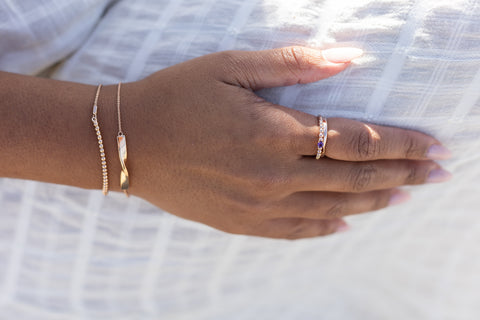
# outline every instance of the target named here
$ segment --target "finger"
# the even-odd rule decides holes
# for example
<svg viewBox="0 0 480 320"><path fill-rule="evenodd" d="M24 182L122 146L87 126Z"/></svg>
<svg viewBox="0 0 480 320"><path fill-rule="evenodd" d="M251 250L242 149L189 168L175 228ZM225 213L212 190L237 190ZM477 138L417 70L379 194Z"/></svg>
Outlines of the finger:
<svg viewBox="0 0 480 320"><path fill-rule="evenodd" d="M321 161L306 157L299 160L295 167L295 171L289 179L291 190L300 191L323 191L346 192L362 192L392 188L404 185L415 185L427 183L440 182L448 180L452 176L433 161L399 160L380 160L364 162L352 162L340 161L326 158Z"/></svg>
<svg viewBox="0 0 480 320"><path fill-rule="evenodd" d="M409 193L396 189L390 190L382 190L363 193L347 193L325 192L297 192L281 200L275 204L276 209L276 215L280 217L319 219L334 219L350 215L353 215L378 210L392 205L396 205L406 201L410 198Z"/></svg>
<svg viewBox="0 0 480 320"><path fill-rule="evenodd" d="M257 227L252 235L272 238L287 239L291 240L323 236L329 235L338 232L345 231L349 228L346 222L341 219L322 220L299 218L274 218L276 219L267 220L257 226Z"/></svg>
<svg viewBox="0 0 480 320"><path fill-rule="evenodd" d="M328 132L325 150L325 155L330 158L347 161L364 161L380 159L389 159L440 160L449 158L451 154L447 149L443 147L439 141L425 134L415 131L398 128L363 123L358 121L342 118L328 118ZM313 116L308 119L309 125L304 127L302 131L301 138L303 142L296 143L295 145L302 149L296 151L304 155L315 155L317 151L317 145L319 129L316 117Z"/></svg>
<svg viewBox="0 0 480 320"><path fill-rule="evenodd" d="M292 85L300 83L308 83L313 82L330 77L342 71L348 67L350 61L362 55L363 51L356 48L336 48L325 50L320 50L311 48L296 46L260 51L227 51L216 54L215 60L217 64L220 63L225 67L219 68L220 72L218 75L222 81L249 89L256 90L267 88Z"/></svg>

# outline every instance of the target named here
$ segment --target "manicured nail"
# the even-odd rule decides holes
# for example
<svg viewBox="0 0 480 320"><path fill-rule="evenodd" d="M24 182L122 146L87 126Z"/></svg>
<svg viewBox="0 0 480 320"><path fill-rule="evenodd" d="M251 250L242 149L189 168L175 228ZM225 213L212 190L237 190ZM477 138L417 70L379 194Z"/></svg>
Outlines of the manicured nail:
<svg viewBox="0 0 480 320"><path fill-rule="evenodd" d="M349 47L344 47L340 48L335 48L329 49L322 51L323 57L326 60L333 63L345 63L350 62L350 61L363 55L363 50L357 48Z"/></svg>
<svg viewBox="0 0 480 320"><path fill-rule="evenodd" d="M430 172L426 180L427 183L438 183L447 181L451 179L452 178L452 174L451 173L440 168L441 169L435 169L431 171Z"/></svg>
<svg viewBox="0 0 480 320"><path fill-rule="evenodd" d="M346 222L342 221L341 221L337 227L336 232L344 232L350 229L350 227Z"/></svg>
<svg viewBox="0 0 480 320"><path fill-rule="evenodd" d="M398 190L394 190L393 193L392 193L388 204L389 206L398 205L407 201L411 198L410 194L407 192L402 190L396 189Z"/></svg>
<svg viewBox="0 0 480 320"><path fill-rule="evenodd" d="M434 160L443 160L451 158L452 154L451 151L444 147L440 145L432 145L428 150L426 156L428 158Z"/></svg>

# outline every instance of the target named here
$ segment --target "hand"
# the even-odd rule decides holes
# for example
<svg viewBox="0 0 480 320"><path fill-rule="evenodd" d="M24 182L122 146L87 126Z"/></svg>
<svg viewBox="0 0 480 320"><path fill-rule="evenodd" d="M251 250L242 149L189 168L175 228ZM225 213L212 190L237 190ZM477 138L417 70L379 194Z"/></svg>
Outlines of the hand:
<svg viewBox="0 0 480 320"><path fill-rule="evenodd" d="M396 188L402 185L444 181L450 176L431 160L447 158L449 154L437 140L422 133L339 118L328 119L328 139L325 158L315 160L318 131L317 117L268 102L258 97L253 91L265 88L313 82L335 75L349 66L349 61L360 53L353 49L321 51L298 46L257 52L223 52L207 55L160 71L141 81L124 85L124 96L128 97L129 114L124 117L132 130L127 134L132 184L131 192L175 215L203 223L230 233L292 239L327 235L345 228L344 216L375 210L406 200L407 195Z"/></svg>

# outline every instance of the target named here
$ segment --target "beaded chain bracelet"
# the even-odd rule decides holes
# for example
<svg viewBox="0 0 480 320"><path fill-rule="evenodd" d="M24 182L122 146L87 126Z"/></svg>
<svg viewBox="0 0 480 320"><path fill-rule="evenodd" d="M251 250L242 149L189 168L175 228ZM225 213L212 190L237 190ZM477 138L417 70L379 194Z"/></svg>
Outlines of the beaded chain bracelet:
<svg viewBox="0 0 480 320"><path fill-rule="evenodd" d="M100 92L102 85L100 84L97 89L95 100L93 108L93 114L91 119L93 123L96 132L99 148L101 160L102 167L103 181L103 187L102 191L105 196L108 194L108 173L107 168L106 157L102 137L99 126L97 118L97 111L98 107L97 105Z"/></svg>

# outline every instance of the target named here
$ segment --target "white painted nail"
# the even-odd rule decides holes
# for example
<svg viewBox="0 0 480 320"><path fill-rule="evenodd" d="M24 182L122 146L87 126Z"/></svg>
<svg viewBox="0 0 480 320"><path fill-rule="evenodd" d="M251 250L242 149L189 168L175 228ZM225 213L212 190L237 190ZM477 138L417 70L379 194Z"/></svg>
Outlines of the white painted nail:
<svg viewBox="0 0 480 320"><path fill-rule="evenodd" d="M329 49L322 51L322 54L325 60L326 60L333 63L345 63L350 62L350 61L363 55L363 50L359 49L360 48L348 47L343 47L339 48L335 48Z"/></svg>

